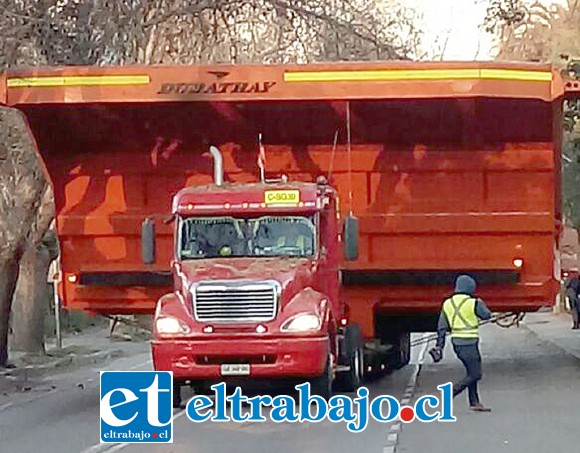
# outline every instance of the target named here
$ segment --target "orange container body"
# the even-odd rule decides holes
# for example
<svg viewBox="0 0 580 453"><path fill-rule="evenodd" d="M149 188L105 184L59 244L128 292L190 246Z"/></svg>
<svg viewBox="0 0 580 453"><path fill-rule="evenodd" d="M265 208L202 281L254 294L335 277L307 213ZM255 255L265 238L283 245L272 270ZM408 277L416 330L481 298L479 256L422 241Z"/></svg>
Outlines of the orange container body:
<svg viewBox="0 0 580 453"><path fill-rule="evenodd" d="M67 307L105 313L152 313L157 298L171 287L169 264L173 257L173 227L161 221L170 213L172 196L183 186L212 183L212 162L207 152L211 144L223 152L226 182L259 181L257 158L260 133L266 153L266 176L288 175L291 180L311 181L326 174L340 193L342 214L352 211L360 219L360 257L356 262L343 263L343 289L353 317L370 336L376 315L435 314L458 272L469 272L480 281L480 294L495 311L529 311L553 304L558 290L558 238L560 227L560 124L564 82L549 66L484 63L372 63L298 66L273 66L62 68L7 73L5 103L25 111L54 185L62 257L63 281L60 290ZM146 217L156 219L156 264L146 265L141 261L140 226Z"/></svg>

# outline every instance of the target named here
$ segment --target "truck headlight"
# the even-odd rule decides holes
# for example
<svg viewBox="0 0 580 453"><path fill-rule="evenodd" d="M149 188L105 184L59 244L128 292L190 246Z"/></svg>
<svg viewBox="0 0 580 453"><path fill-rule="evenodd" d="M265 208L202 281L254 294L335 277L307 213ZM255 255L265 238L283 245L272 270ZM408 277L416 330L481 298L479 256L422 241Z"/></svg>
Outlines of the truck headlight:
<svg viewBox="0 0 580 453"><path fill-rule="evenodd" d="M281 327L281 331L292 332L299 332L316 331L321 328L321 320L317 315L304 313L292 317L284 323Z"/></svg>
<svg viewBox="0 0 580 453"><path fill-rule="evenodd" d="M162 334L186 334L190 331L188 327L182 323L176 318L167 316L156 319L156 329L157 333Z"/></svg>

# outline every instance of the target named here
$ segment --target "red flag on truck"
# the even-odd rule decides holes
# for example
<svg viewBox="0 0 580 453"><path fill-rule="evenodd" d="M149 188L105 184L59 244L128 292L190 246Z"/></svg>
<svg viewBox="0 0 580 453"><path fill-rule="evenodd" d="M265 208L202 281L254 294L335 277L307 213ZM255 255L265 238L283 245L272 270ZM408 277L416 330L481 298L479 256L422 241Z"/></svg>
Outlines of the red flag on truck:
<svg viewBox="0 0 580 453"><path fill-rule="evenodd" d="M261 173L261 179L264 180L265 165L266 163L265 149L262 143L262 134L260 134L259 137L259 148L258 159L257 163Z"/></svg>

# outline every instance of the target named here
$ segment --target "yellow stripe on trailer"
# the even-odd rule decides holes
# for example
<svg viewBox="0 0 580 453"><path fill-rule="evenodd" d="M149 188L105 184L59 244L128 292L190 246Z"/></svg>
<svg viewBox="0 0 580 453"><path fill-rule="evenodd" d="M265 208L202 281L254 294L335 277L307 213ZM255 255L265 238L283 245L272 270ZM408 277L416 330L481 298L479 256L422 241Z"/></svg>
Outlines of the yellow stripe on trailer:
<svg viewBox="0 0 580 453"><path fill-rule="evenodd" d="M552 81L553 76L552 72L542 71L507 70L493 69L481 69L481 78L484 79L509 80L530 81Z"/></svg>
<svg viewBox="0 0 580 453"><path fill-rule="evenodd" d="M378 81L401 81L424 80L483 79L517 80L522 81L552 81L552 72L546 71L541 71L486 69L432 69L400 70L364 70L342 71L299 71L285 72L284 77L284 82L355 82Z"/></svg>
<svg viewBox="0 0 580 453"><path fill-rule="evenodd" d="M140 85L145 85L150 83L150 76L146 75L111 75L109 76L104 75L100 76L42 76L20 77L7 78L7 87L12 88L37 87L52 87L75 86L117 86Z"/></svg>

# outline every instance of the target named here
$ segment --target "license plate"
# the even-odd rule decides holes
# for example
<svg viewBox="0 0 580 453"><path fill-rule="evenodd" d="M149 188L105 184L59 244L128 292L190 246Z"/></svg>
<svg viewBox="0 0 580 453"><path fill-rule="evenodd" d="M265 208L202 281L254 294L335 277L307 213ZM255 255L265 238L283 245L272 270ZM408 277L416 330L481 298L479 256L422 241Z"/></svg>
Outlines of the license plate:
<svg viewBox="0 0 580 453"><path fill-rule="evenodd" d="M250 375L250 364L221 364L221 375L226 376L246 376Z"/></svg>

